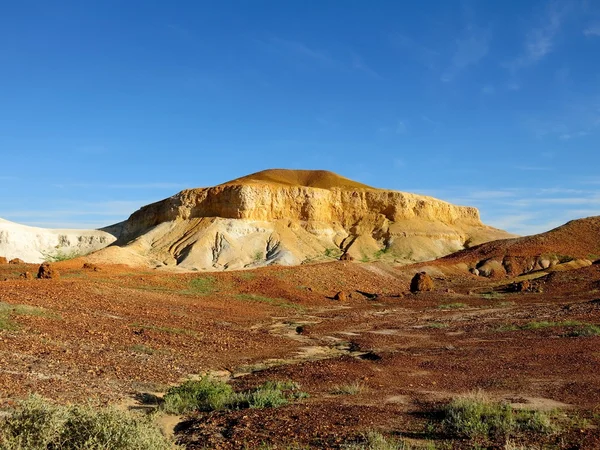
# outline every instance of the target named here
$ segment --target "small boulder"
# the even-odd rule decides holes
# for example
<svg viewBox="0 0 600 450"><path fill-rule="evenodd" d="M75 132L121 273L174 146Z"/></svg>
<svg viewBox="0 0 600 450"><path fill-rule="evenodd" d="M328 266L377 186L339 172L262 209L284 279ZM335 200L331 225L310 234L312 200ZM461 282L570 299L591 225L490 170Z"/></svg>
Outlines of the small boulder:
<svg viewBox="0 0 600 450"><path fill-rule="evenodd" d="M9 264L25 264L25 262L19 258L14 258L9 261Z"/></svg>
<svg viewBox="0 0 600 450"><path fill-rule="evenodd" d="M8 264L8 259L7 261L6 257L0 257L0 264Z"/></svg>
<svg viewBox="0 0 600 450"><path fill-rule="evenodd" d="M416 273L411 282L410 291L414 293L419 292L428 291L432 291L434 288L434 284L432 278L425 272Z"/></svg>
<svg viewBox="0 0 600 450"><path fill-rule="evenodd" d="M531 290L532 286L531 287L531 282L527 280L524 280L517 283L516 284L516 291L519 292L525 292Z"/></svg>
<svg viewBox="0 0 600 450"><path fill-rule="evenodd" d="M87 262L83 264L83 269L88 270L98 271L100 270L99 267L91 263L87 263Z"/></svg>
<svg viewBox="0 0 600 450"><path fill-rule="evenodd" d="M339 259L341 261L352 261L355 259L348 253L346 252L342 254Z"/></svg>
<svg viewBox="0 0 600 450"><path fill-rule="evenodd" d="M342 301L346 301L348 300L348 296L345 292L341 291L338 291L340 292L337 292L333 298L334 298L334 300Z"/></svg>
<svg viewBox="0 0 600 450"><path fill-rule="evenodd" d="M24 279L28 279L26 280L33 279L33 275L29 272L25 272L21 274L20 274L19 278Z"/></svg>
<svg viewBox="0 0 600 450"><path fill-rule="evenodd" d="M46 262L41 264L39 268L37 277L40 279L46 279L59 278L60 275L58 271L52 267L49 263Z"/></svg>

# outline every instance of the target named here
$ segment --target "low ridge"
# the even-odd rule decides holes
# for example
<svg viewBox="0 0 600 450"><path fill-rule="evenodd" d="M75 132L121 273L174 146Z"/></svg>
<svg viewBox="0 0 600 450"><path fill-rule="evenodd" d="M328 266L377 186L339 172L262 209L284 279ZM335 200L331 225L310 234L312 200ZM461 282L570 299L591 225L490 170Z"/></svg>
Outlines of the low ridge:
<svg viewBox="0 0 600 450"><path fill-rule="evenodd" d="M528 236L489 242L452 254L436 262L439 266L461 265L480 275L501 277L522 275L533 271L546 269L563 264L568 264L568 268L574 268L600 260L600 216L594 216L586 218L577 219L544 233Z"/></svg>

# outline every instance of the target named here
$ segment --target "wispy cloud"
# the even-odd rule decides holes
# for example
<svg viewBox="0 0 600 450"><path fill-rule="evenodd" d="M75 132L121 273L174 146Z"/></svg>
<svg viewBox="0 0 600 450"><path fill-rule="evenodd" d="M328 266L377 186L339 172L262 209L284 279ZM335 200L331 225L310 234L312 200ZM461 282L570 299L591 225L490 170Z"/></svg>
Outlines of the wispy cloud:
<svg viewBox="0 0 600 450"><path fill-rule="evenodd" d="M323 50L312 48L301 42L288 40L277 37L273 37L269 40L269 44L273 47L288 54L293 54L296 56L301 56L318 62L321 64L332 67L338 66L338 62Z"/></svg>
<svg viewBox="0 0 600 450"><path fill-rule="evenodd" d="M455 49L450 64L442 74L441 79L444 82L450 82L460 73L468 67L476 64L488 54L489 50L489 43L491 39L491 31L480 29L474 26L468 26L464 32L462 38L456 40L455 45Z"/></svg>
<svg viewBox="0 0 600 450"><path fill-rule="evenodd" d="M440 58L440 53L437 51L424 45L409 37L398 33L393 33L389 38L392 45L430 69L432 69L436 67Z"/></svg>
<svg viewBox="0 0 600 450"><path fill-rule="evenodd" d="M553 51L555 39L560 30L564 20L568 12L568 7L565 3L553 2L547 6L547 10L538 26L530 30L526 35L521 54L512 61L504 65L513 73L520 69L536 64Z"/></svg>
<svg viewBox="0 0 600 450"><path fill-rule="evenodd" d="M481 90L482 94L489 95L493 95L496 91L495 87L493 85L489 84L485 85L481 88Z"/></svg>
<svg viewBox="0 0 600 450"><path fill-rule="evenodd" d="M446 200L454 204L469 205L479 208L484 223L521 235L525 235L543 232L574 219L600 214L600 189L597 189L593 182L600 184L600 178L589 178L590 183L586 186L581 182L579 187L570 187L554 186L534 188L510 188L488 189L482 186L457 186L446 188L442 191L435 191L423 189L412 190Z"/></svg>
<svg viewBox="0 0 600 450"><path fill-rule="evenodd" d="M85 202L66 200L55 202L55 207L45 210L35 209L37 210L19 209L3 211L3 218L15 222L33 226L38 226L62 228L97 228L121 221L125 219L142 206L151 203L151 199L125 201L117 200L113 201Z"/></svg>
<svg viewBox="0 0 600 450"><path fill-rule="evenodd" d="M406 122L402 120L398 120L395 131L399 134L403 134L407 132L407 126Z"/></svg>
<svg viewBox="0 0 600 450"><path fill-rule="evenodd" d="M515 169L523 171L548 171L553 170L552 168L544 166L526 166L518 165L520 166L515 166Z"/></svg>
<svg viewBox="0 0 600 450"><path fill-rule="evenodd" d="M584 28L583 34L588 37L596 37L600 36L600 23L594 23L596 24L589 25L585 30Z"/></svg>
<svg viewBox="0 0 600 450"><path fill-rule="evenodd" d="M361 72L377 79L383 78L379 73L368 65L364 60L364 58L355 52L351 51L349 55L341 56L334 56L324 49L312 47L302 42L293 40L288 40L274 36L266 41L259 41L264 45L276 51L284 56L291 57L295 60L302 59L312 62L326 68L333 69Z"/></svg>
<svg viewBox="0 0 600 450"><path fill-rule="evenodd" d="M362 58L358 54L353 53L352 57L352 61L351 65L354 70L363 72L368 75L379 80L384 79L381 75L366 64Z"/></svg>
<svg viewBox="0 0 600 450"><path fill-rule="evenodd" d="M565 133L560 135L559 138L562 140L569 140L573 139L580 138L590 135L590 131L576 131L578 132L570 133Z"/></svg>

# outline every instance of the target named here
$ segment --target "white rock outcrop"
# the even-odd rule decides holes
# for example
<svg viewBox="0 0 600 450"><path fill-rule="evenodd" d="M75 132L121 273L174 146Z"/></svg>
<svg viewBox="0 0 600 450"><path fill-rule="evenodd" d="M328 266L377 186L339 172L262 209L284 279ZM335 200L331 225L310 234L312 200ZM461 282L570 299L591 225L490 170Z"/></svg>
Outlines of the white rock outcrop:
<svg viewBox="0 0 600 450"><path fill-rule="evenodd" d="M67 257L81 256L108 246L115 241L116 237L106 232L98 230L49 229L27 226L0 219L0 255L8 259L19 258L28 263L39 263L49 259L59 259Z"/></svg>

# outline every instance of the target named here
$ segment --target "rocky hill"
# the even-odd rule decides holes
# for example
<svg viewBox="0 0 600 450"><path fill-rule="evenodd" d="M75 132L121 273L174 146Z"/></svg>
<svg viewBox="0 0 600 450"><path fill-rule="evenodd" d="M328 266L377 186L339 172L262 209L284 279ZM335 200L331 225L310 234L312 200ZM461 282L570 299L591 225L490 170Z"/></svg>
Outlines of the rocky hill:
<svg viewBox="0 0 600 450"><path fill-rule="evenodd" d="M189 270L221 270L274 264L291 265L334 258L342 255L359 260L381 259L404 263L429 260L487 241L511 237L508 233L482 224L476 208L457 206L430 197L369 187L327 171L289 170L266 170L213 187L185 190L167 199L145 206L131 215L127 221L103 229L119 238L114 245L91 256L96 262L115 262L156 266L175 266Z"/></svg>
<svg viewBox="0 0 600 450"><path fill-rule="evenodd" d="M595 261L600 260L600 215L571 221L547 232L535 235L485 243L453 254L439 260L435 264L440 267L462 267L478 275L499 277L520 275L539 270L543 270L556 266L563 266L562 269L575 268L591 264Z"/></svg>

